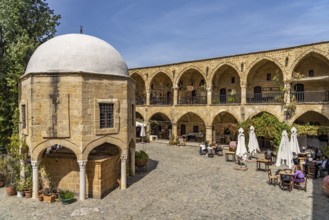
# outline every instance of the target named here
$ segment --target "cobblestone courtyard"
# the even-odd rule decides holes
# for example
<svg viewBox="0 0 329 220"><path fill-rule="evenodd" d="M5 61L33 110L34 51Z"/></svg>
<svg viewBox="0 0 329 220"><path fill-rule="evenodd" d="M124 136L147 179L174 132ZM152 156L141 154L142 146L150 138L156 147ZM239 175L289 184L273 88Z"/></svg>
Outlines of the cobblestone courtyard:
<svg viewBox="0 0 329 220"><path fill-rule="evenodd" d="M291 192L283 191L278 187L267 185L267 172L257 171L255 163L248 163L248 171L242 171L234 170L235 163L231 162L225 162L224 157L217 156L210 158L198 155L198 147L185 146L180 147L159 143L146 144L146 150L150 157L148 172L143 174L139 173L134 177L128 177L128 189L122 191L117 188L101 200L91 199L84 201L78 201L69 205L63 205L58 202L50 204L29 199L6 196L5 188L0 188L0 219L140 219L329 219L329 199L324 196L321 190L321 184L322 178L308 181L308 192L295 190ZM272 166L272 172L278 168ZM138 144L137 149L144 148Z"/></svg>

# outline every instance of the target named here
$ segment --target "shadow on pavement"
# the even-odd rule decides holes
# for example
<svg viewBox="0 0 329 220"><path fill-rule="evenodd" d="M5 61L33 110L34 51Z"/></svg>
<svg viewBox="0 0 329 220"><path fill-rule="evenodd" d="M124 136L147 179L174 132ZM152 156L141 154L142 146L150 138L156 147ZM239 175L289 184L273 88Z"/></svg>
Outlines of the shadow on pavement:
<svg viewBox="0 0 329 220"><path fill-rule="evenodd" d="M136 167L136 169L135 176L132 176L128 177L127 182L128 186L127 184L128 189L130 186L144 178L144 177L157 168L158 162L159 161L154 160L150 158L149 158L148 162L147 167L139 168Z"/></svg>

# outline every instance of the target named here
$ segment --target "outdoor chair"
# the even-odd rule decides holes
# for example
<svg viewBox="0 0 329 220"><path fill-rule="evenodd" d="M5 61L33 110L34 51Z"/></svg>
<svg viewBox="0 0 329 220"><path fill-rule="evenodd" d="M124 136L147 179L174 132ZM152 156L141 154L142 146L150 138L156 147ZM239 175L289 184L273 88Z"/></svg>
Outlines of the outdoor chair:
<svg viewBox="0 0 329 220"><path fill-rule="evenodd" d="M311 178L314 179L316 175L317 169L316 165L317 166L315 163L309 163L307 167L307 178Z"/></svg>
<svg viewBox="0 0 329 220"><path fill-rule="evenodd" d="M272 175L270 168L268 171L268 180L269 178L268 183L269 184L276 186L278 183L279 185L278 179L279 181L279 176L277 175Z"/></svg>
<svg viewBox="0 0 329 220"><path fill-rule="evenodd" d="M304 177L304 182L296 183L294 183L294 185L298 190L302 189L306 191L305 192L307 191L307 177Z"/></svg>
<svg viewBox="0 0 329 220"><path fill-rule="evenodd" d="M215 153L212 147L208 147L207 150L207 156L211 158L214 157Z"/></svg>
<svg viewBox="0 0 329 220"><path fill-rule="evenodd" d="M287 188L289 192L292 191L293 187L293 176L291 175L284 174L280 174L280 188L283 189Z"/></svg>

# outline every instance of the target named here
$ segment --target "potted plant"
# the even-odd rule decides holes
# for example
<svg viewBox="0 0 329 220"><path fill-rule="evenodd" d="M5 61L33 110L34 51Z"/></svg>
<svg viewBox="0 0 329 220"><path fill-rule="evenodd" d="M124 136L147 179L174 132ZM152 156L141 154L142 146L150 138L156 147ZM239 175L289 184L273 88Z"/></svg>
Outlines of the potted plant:
<svg viewBox="0 0 329 220"><path fill-rule="evenodd" d="M24 190L23 192L24 188L24 184L21 182L19 182L16 187L17 193L17 197L21 198L24 197Z"/></svg>
<svg viewBox="0 0 329 220"><path fill-rule="evenodd" d="M3 187L5 185L7 173L7 164L5 160L1 157L0 158L0 187Z"/></svg>
<svg viewBox="0 0 329 220"><path fill-rule="evenodd" d="M31 174L27 172L27 175L24 182L24 193L26 198L31 198L32 196L32 178Z"/></svg>
<svg viewBox="0 0 329 220"><path fill-rule="evenodd" d="M149 155L143 150L139 150L141 151L136 151L135 156L135 163L136 167L143 167L147 166L147 161L148 163Z"/></svg>
<svg viewBox="0 0 329 220"><path fill-rule="evenodd" d="M69 204L73 202L75 197L74 192L73 192L69 190L60 190L59 193L59 197L60 201L64 204Z"/></svg>

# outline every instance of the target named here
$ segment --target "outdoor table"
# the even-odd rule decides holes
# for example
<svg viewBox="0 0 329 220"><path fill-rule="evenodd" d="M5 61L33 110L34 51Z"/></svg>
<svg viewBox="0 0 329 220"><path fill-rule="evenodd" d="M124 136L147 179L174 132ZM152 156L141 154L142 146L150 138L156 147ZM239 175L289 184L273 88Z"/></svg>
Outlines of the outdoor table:
<svg viewBox="0 0 329 220"><path fill-rule="evenodd" d="M230 161L235 162L236 161L235 156L235 152L229 152L231 151L225 153L225 157L226 161ZM228 158L231 156L232 159Z"/></svg>
<svg viewBox="0 0 329 220"><path fill-rule="evenodd" d="M271 164L271 160L263 159L258 159L256 162L256 168L257 172L259 170L268 171L269 169L269 165ZM264 164L265 165L265 169L261 169L261 164Z"/></svg>

